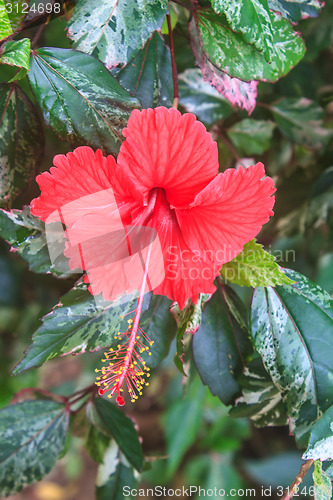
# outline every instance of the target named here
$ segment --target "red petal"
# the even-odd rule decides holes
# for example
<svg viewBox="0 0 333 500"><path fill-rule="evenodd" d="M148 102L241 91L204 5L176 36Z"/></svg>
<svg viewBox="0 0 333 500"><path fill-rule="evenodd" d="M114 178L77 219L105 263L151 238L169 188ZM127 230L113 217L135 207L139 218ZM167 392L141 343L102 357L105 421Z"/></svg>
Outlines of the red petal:
<svg viewBox="0 0 333 500"><path fill-rule="evenodd" d="M232 169L226 170L223 174L219 174L207 187L199 193L192 204L187 208L176 210L177 217L184 239L191 249L198 251L201 257L220 265L231 260L242 251L244 244L254 238L260 231L262 227L273 213L272 209L275 199L272 195L275 191L273 179L267 177L263 178L265 174L263 163L258 163L245 170L242 166L238 170Z"/></svg>
<svg viewBox="0 0 333 500"><path fill-rule="evenodd" d="M60 220L57 210L72 201L92 193L111 188L111 177L115 162L113 156L104 157L100 149L94 152L90 147L83 146L78 148L66 155L56 155L53 162L55 166L50 169L50 172L45 172L39 175L36 179L41 190L41 196L31 201L31 213L42 220L51 222Z"/></svg>
<svg viewBox="0 0 333 500"><path fill-rule="evenodd" d="M171 204L177 206L187 204L194 200L196 194L202 190L215 176L218 171L218 157L217 146L203 124L197 121L195 115L189 113L184 115L173 108L158 107L154 109L140 110L133 110L128 125L123 131L126 140L121 147L117 162L121 168L123 177L130 186L134 197L140 202L146 204L149 191L153 188L160 187L165 189L168 200Z"/></svg>
<svg viewBox="0 0 333 500"><path fill-rule="evenodd" d="M190 249L184 240L176 218L175 211L171 210L165 196L162 195L157 213L155 213L151 224L157 232L163 253L165 278L161 284L153 290L154 294L164 295L172 300L177 301L181 309L185 306L187 299L191 298L196 304L199 293L212 293L216 290L213 284L214 278L219 274L219 269L210 261L205 262L194 252Z"/></svg>

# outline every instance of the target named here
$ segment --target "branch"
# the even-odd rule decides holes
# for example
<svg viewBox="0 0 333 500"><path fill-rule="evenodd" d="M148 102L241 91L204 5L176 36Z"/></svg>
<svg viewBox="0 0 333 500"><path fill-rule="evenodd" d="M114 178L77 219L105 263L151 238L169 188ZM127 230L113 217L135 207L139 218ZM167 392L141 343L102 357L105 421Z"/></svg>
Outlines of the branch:
<svg viewBox="0 0 333 500"><path fill-rule="evenodd" d="M281 496L281 500L290 500L297 491L297 490L299 486L303 481L305 476L311 467L314 461L313 459L309 459L304 463L302 465L299 473L291 485L285 491L282 497Z"/></svg>
<svg viewBox="0 0 333 500"><path fill-rule="evenodd" d="M191 10L192 8L192 6L187 4L184 2L180 0L170 0L173 2L187 9Z"/></svg>
<svg viewBox="0 0 333 500"><path fill-rule="evenodd" d="M238 154L236 150L231 143L223 133L219 127L215 125L215 126L212 127L211 132L212 133L217 135L220 139L227 147L234 157L237 162L237 163L241 163L241 159Z"/></svg>
<svg viewBox="0 0 333 500"><path fill-rule="evenodd" d="M28 387L30 388L25 388L21 389L18 393L15 394L10 403L11 404L15 404L21 401L21 400L30 399L34 394L38 394L59 403L66 404L68 399L64 396L56 394L44 389L32 387Z"/></svg>
<svg viewBox="0 0 333 500"><path fill-rule="evenodd" d="M174 89L173 96L174 97L173 104L172 108L173 107L177 109L178 108L179 98L178 86L177 73L174 50L173 37L171 23L170 15L168 13L166 16L167 20L169 35L170 46L171 58L172 65L173 87L173 91Z"/></svg>

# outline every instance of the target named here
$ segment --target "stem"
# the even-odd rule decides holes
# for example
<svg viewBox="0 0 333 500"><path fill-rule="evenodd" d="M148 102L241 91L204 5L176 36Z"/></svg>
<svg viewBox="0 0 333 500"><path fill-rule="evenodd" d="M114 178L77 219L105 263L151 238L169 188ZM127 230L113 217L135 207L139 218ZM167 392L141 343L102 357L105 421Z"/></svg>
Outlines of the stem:
<svg viewBox="0 0 333 500"><path fill-rule="evenodd" d="M14 404L21 399L22 396L29 395L33 395L34 393L39 394L47 398L52 400L63 404L67 403L67 398L61 395L58 395L49 391L40 388L36 388L32 387L30 388L26 388L22 389L16 394L14 396L11 401L11 404Z"/></svg>
<svg viewBox="0 0 333 500"><path fill-rule="evenodd" d="M41 23L41 24L38 29L31 43L31 48L32 50L35 46L39 38L40 37L43 30L46 25L50 21L51 17L50 15L46 18L45 22Z"/></svg>
<svg viewBox="0 0 333 500"><path fill-rule="evenodd" d="M268 104L263 102L257 101L257 105L262 107L271 111L271 107L272 109L271 105Z"/></svg>
<svg viewBox="0 0 333 500"><path fill-rule="evenodd" d="M241 162L241 158L239 156L237 152L225 135L223 134L219 131L218 134L223 143L224 143L233 155L237 162L239 163Z"/></svg>
<svg viewBox="0 0 333 500"><path fill-rule="evenodd" d="M286 489L282 497L281 496L281 500L290 500L297 491L298 488L304 479L305 476L311 467L314 461L313 459L309 459L302 465L299 473L291 485L291 486Z"/></svg>
<svg viewBox="0 0 333 500"><path fill-rule="evenodd" d="M74 404L75 403L84 397L91 392L95 391L96 387L95 384L94 384L72 394L69 398L70 405Z"/></svg>
<svg viewBox="0 0 333 500"><path fill-rule="evenodd" d="M179 98L178 86L177 73L174 50L173 37L171 23L170 15L168 14L165 16L167 17L167 21L169 34L170 50L171 54L172 70L173 82L173 91L174 89L173 96L173 107L177 109L178 108Z"/></svg>

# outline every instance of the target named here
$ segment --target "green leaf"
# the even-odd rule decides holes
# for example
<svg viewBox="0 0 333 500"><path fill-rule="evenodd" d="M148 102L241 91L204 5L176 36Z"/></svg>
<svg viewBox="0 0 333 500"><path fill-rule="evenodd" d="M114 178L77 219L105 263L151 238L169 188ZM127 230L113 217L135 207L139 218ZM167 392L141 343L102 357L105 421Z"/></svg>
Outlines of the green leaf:
<svg viewBox="0 0 333 500"><path fill-rule="evenodd" d="M153 368L158 367L163 360L168 354L170 349L170 345L177 332L177 325L170 311L171 301L165 297L152 295L149 307L140 317L140 326L154 343L150 350L151 356L146 351L141 354L142 359L145 361L148 367Z"/></svg>
<svg viewBox="0 0 333 500"><path fill-rule="evenodd" d="M29 181L35 174L41 163L44 152L44 142L42 126L34 108L31 102L25 94L15 85L0 85L0 206L5 206L12 200L25 188Z"/></svg>
<svg viewBox="0 0 333 500"><path fill-rule="evenodd" d="M42 320L44 324L33 334L32 343L28 348L24 357L14 370L15 375L29 368L39 366L46 361L62 355L80 353L97 350L110 346L114 343L120 343L113 338L117 332L122 331L121 326L125 324L125 332L127 328L127 324L120 316L132 310L137 299L129 297L129 302L115 305L111 304L106 308L97 303L88 290L87 284L79 281Z"/></svg>
<svg viewBox="0 0 333 500"><path fill-rule="evenodd" d="M221 271L221 275L228 281L235 284L254 287L265 286L287 285L292 284L292 280L288 278L275 261L275 257L264 250L262 244L256 243L255 239L244 245L243 251L231 261L223 265Z"/></svg>
<svg viewBox="0 0 333 500"><path fill-rule="evenodd" d="M131 95L136 97L141 103L144 108L153 108L157 106L162 106L170 107L173 100L173 90L172 71L170 50L165 44L160 34L155 32L152 37L127 65L118 72L116 76L119 82Z"/></svg>
<svg viewBox="0 0 333 500"><path fill-rule="evenodd" d="M177 469L185 453L195 441L200 428L204 409L203 404L204 393L203 386L197 383L193 383L190 387L186 399L177 399L167 410L163 417L163 423L166 437L168 458L167 468L165 474L166 478L171 478Z"/></svg>
<svg viewBox="0 0 333 500"><path fill-rule="evenodd" d="M97 472L96 489L96 500L122 500L126 497L133 498L126 494L128 492L137 486L138 481L134 470L127 461L120 451L116 443L112 442L104 455L103 463L99 467Z"/></svg>
<svg viewBox="0 0 333 500"><path fill-rule="evenodd" d="M260 80L273 82L285 75L304 57L305 47L301 38L292 29L289 22L278 15L274 15L272 19L274 30L273 41L276 51L271 63L267 62L262 52L258 51L253 45L247 43L242 34L233 32L224 15L218 15L210 10L199 9L194 12L194 18L190 27L191 36L198 36L202 48L209 62L232 77L238 78L245 81Z"/></svg>
<svg viewBox="0 0 333 500"><path fill-rule="evenodd" d="M181 373L186 376L183 368L184 356L184 345L183 338L185 334L194 334L199 329L202 317L202 312L206 302L210 298L210 294L199 294L198 302L195 305L190 298L184 308L180 310L177 302L172 303L170 310L176 321L178 329L176 339L176 353L174 357L174 362Z"/></svg>
<svg viewBox="0 0 333 500"><path fill-rule="evenodd" d="M275 60L277 56L278 47L274 44L274 32L276 28L274 24L274 16L270 11L267 0L211 0L212 6L216 13L220 14L224 13L233 31L241 32L245 41L249 44L253 44L259 52L261 50L265 58L269 63Z"/></svg>
<svg viewBox="0 0 333 500"><path fill-rule="evenodd" d="M52 469L59 457L65 445L69 428L69 414L64 405L48 400L41 401L28 401L7 407L0 411L0 492L1 496L7 496L11 493L20 491L25 484L30 484L40 480Z"/></svg>
<svg viewBox="0 0 333 500"><path fill-rule="evenodd" d="M237 382L242 386L242 396L236 400L236 405L230 410L229 415L236 418L251 418L257 427L261 427L286 425L288 421L288 416L286 406L282 400L281 393L273 383L271 378L264 367L261 358L257 354L245 368L243 374L237 378Z"/></svg>
<svg viewBox="0 0 333 500"><path fill-rule="evenodd" d="M77 144L88 144L94 148L102 148L105 153L117 153L123 139L121 132L128 120L131 111L139 106L139 102L120 86L116 79L109 73L102 63L93 57L71 49L47 48L35 50L31 59L28 77L35 96L42 109L46 123L51 126L59 137L73 142Z"/></svg>
<svg viewBox="0 0 333 500"><path fill-rule="evenodd" d="M87 53L94 54L110 68L119 64L126 64L143 46L153 31L160 29L167 11L167 0L117 0L103 1L98 4L93 0L82 0L74 7L74 13L69 23L68 35L74 41L75 48Z"/></svg>
<svg viewBox="0 0 333 500"><path fill-rule="evenodd" d="M314 496L315 500L332 500L332 485L330 477L326 473L322 468L322 464L320 460L314 462L313 482L314 480Z"/></svg>
<svg viewBox="0 0 333 500"><path fill-rule="evenodd" d="M12 250L17 252L21 257L29 263L29 269L38 273L52 273L58 276L63 276L60 272L56 270L51 262L47 246L47 242L45 234L45 224L37 218L31 215L29 207L27 207L22 210L5 211L0 209L0 237L6 240L12 246ZM63 249L59 249L60 254Z"/></svg>
<svg viewBox="0 0 333 500"><path fill-rule="evenodd" d="M192 344L193 356L196 367L204 384L208 386L213 395L218 396L223 403L227 405L232 403L241 392L240 386L235 379L243 371L247 356L253 351L247 319L247 312L245 306L234 291L230 287L222 285L212 296L203 312L202 320L199 330L195 333Z"/></svg>
<svg viewBox="0 0 333 500"><path fill-rule="evenodd" d="M185 109L188 112L194 113L202 121L208 125L211 125L219 120L227 118L233 113L233 109L228 100L213 87L209 83L204 80L200 70L195 68L187 70L183 73L179 75L179 87L180 103Z"/></svg>
<svg viewBox="0 0 333 500"><path fill-rule="evenodd" d="M327 410L333 398L333 386L331 382L333 373L333 346L331 341L333 332L333 300L329 294L300 274L294 271L288 270L285 274L296 282L292 285L264 288L260 287L256 289L253 296L251 318L252 335L257 349L261 355L266 368L274 383L278 388L287 405L289 414L293 420L292 428L300 445L306 444L308 432L312 425L319 417L321 412Z"/></svg>
<svg viewBox="0 0 333 500"><path fill-rule="evenodd" d="M4 0L0 0L0 40L4 39L11 35L13 31L8 15L5 5L5 1Z"/></svg>
<svg viewBox="0 0 333 500"><path fill-rule="evenodd" d="M260 155L270 148L271 141L275 125L272 121L248 119L244 119L229 128L227 134L236 148L237 152L248 156L255 155Z"/></svg>
<svg viewBox="0 0 333 500"><path fill-rule="evenodd" d="M98 463L103 463L104 455L107 449L110 445L110 438L106 436L101 432L93 424L89 424L86 436L85 443L85 448L87 452L92 459Z"/></svg>
<svg viewBox="0 0 333 500"><path fill-rule="evenodd" d="M171 27L172 31L173 31L177 24L178 20L178 11L177 6L170 3L169 2L168 8L170 17ZM165 16L161 29L161 33L164 35L169 35L169 32L167 19Z"/></svg>
<svg viewBox="0 0 333 500"><path fill-rule="evenodd" d="M110 402L104 399L98 397L94 399L93 403L89 403L87 410L88 419L102 432L109 437L113 437L122 452L130 463L136 470L140 471L143 466L144 458L140 442L132 421L120 410Z"/></svg>
<svg viewBox="0 0 333 500"><path fill-rule="evenodd" d="M333 132L323 127L324 110L313 101L305 98L284 98L270 107L272 111L277 124L283 134L290 140L296 143L312 149L321 149L332 138Z"/></svg>
<svg viewBox="0 0 333 500"><path fill-rule="evenodd" d="M312 459L315 460L319 459L322 461L329 460L333 460L333 406L331 406L311 428L310 437L307 449L303 456L304 460Z"/></svg>
<svg viewBox="0 0 333 500"><path fill-rule="evenodd" d="M324 4L319 0L268 0L269 7L270 9L281 13L283 17L287 18L291 21L296 23L300 21L302 17L308 16L313 17L317 17L320 11Z"/></svg>
<svg viewBox="0 0 333 500"><path fill-rule="evenodd" d="M7 81L11 82L25 77L29 70L30 48L31 44L30 39L26 38L16 41L8 41L2 48L0 55L0 72L3 65L7 65L12 67L13 73L13 77Z"/></svg>

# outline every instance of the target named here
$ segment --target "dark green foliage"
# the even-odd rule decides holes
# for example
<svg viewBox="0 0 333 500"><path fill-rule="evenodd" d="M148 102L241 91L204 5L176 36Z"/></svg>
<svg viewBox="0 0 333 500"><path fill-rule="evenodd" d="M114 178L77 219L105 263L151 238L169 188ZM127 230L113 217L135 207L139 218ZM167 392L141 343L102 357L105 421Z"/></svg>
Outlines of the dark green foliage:
<svg viewBox="0 0 333 500"><path fill-rule="evenodd" d="M156 31L152 37L127 65L118 72L116 76L121 85L141 102L143 108L153 108L159 106L164 106L168 107L172 104L173 88L170 50L165 44L161 36Z"/></svg>
<svg viewBox="0 0 333 500"><path fill-rule="evenodd" d="M127 417L113 404L105 399L97 398L94 402L88 405L87 410L88 420L103 433L108 436L114 438L123 454L125 455L127 459L136 470L140 471L143 466L144 457L137 433L136 432L132 421Z"/></svg>
<svg viewBox="0 0 333 500"><path fill-rule="evenodd" d="M208 385L212 393L220 398L225 405L232 404L240 393L240 387L236 380L237 376L241 373L245 365L247 357L253 351L247 322L247 311L237 295L227 286L221 286L207 304L204 310L200 327L193 340L193 356L198 371L204 384Z"/></svg>

